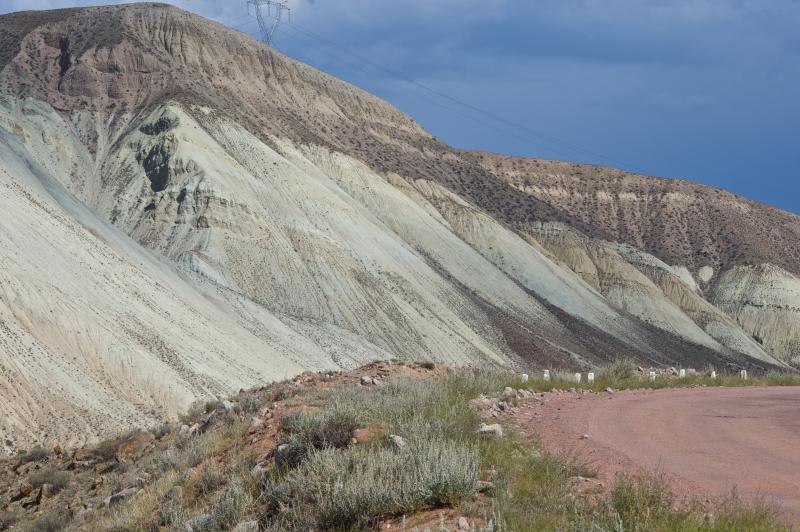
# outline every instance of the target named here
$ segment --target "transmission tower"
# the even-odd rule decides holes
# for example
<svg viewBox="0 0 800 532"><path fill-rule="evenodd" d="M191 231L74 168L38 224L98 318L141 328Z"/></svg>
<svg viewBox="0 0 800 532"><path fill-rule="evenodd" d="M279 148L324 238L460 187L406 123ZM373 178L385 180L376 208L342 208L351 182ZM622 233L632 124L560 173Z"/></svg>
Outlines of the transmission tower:
<svg viewBox="0 0 800 532"><path fill-rule="evenodd" d="M250 5L254 7L256 17L258 21L263 41L267 44L272 45L274 41L274 37L279 27L284 21L284 15L286 16L286 20L291 21L291 9L286 2L279 0L247 0L248 8L248 13L250 13Z"/></svg>

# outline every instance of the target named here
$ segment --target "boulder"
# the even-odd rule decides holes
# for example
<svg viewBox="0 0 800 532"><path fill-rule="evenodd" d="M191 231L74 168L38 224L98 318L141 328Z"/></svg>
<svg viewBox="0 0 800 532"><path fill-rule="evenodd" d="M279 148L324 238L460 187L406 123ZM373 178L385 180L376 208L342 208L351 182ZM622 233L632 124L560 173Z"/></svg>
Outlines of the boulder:
<svg viewBox="0 0 800 532"><path fill-rule="evenodd" d="M43 496L44 491L42 486L39 489L26 500L21 503L22 508L27 509L32 507L37 506L41 503Z"/></svg>
<svg viewBox="0 0 800 532"><path fill-rule="evenodd" d="M248 429L248 434L253 434L261 430L265 427L265 423L262 419L253 417L250 425Z"/></svg>
<svg viewBox="0 0 800 532"><path fill-rule="evenodd" d="M91 459L91 450L84 447L76 450L74 454L74 460L79 461L87 461Z"/></svg>
<svg viewBox="0 0 800 532"><path fill-rule="evenodd" d="M261 461L256 464L251 468L250 472L253 477L258 478L261 474L267 470L267 465L268 465L267 461Z"/></svg>
<svg viewBox="0 0 800 532"><path fill-rule="evenodd" d="M503 431L502 427L498 424L493 424L489 425L485 424L482 424L476 433L481 436L496 437L503 437Z"/></svg>
<svg viewBox="0 0 800 532"><path fill-rule="evenodd" d="M33 491L35 487L26 481L21 484L18 489L19 499L29 496Z"/></svg>
<svg viewBox="0 0 800 532"><path fill-rule="evenodd" d="M285 444L283 444L278 445L278 446L275 450L275 454L276 458L282 458L289 449L291 445L283 443Z"/></svg>
<svg viewBox="0 0 800 532"><path fill-rule="evenodd" d="M388 438L391 445L396 449L401 449L407 446L407 442L403 437L396 435L389 435Z"/></svg>
<svg viewBox="0 0 800 532"><path fill-rule="evenodd" d="M137 432L131 436L118 447L114 455L117 462L122 463L135 461L141 457L153 444L156 438L151 432Z"/></svg>
<svg viewBox="0 0 800 532"><path fill-rule="evenodd" d="M353 431L352 439L354 443L359 444L367 443L379 440L385 437L386 433L383 429L375 428L360 428Z"/></svg>
<svg viewBox="0 0 800 532"><path fill-rule="evenodd" d="M139 488L131 487L105 498L103 502L103 506L111 506L119 503L135 495L139 492Z"/></svg>

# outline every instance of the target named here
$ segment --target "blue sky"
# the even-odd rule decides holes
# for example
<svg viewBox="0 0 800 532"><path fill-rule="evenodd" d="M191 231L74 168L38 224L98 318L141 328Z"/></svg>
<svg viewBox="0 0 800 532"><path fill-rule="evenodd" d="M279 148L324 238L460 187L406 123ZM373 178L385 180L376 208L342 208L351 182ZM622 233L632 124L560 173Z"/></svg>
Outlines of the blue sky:
<svg viewBox="0 0 800 532"><path fill-rule="evenodd" d="M278 34L277 48L391 101L445 141L459 147L523 155L603 163L660 176L686 178L724 188L800 214L800 0L404 0L287 0L294 9L292 25ZM258 27L246 17L245 1L176 0L171 3L254 33ZM519 130L429 93L406 80L410 79L522 126ZM0 0L0 11L70 6L76 1L46 0ZM395 77L351 55L363 57L407 78ZM82 5L109 2L76 2Z"/></svg>

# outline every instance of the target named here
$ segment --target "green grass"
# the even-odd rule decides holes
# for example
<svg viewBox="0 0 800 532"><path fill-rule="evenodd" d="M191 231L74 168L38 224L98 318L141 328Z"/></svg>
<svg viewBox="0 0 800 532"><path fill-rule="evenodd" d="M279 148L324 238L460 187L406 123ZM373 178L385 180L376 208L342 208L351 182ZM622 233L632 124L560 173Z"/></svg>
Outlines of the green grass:
<svg viewBox="0 0 800 532"><path fill-rule="evenodd" d="M709 371L700 372L681 378L673 376L659 375L651 382L648 375L641 376L631 367L627 367L623 361L595 371L595 383L588 383L586 373L583 374L581 383L575 383L574 374L554 373L550 381L546 381L540 376L535 376L525 383L516 375L508 375L504 380L505 385L517 389L525 389L537 392L547 392L559 389L564 390L572 389L599 392L609 388L616 390L681 388L702 386L709 387L756 387L779 386L800 386L800 373L770 372L759 375L750 374L747 380L743 379L738 375L718 374L716 379L712 379Z"/></svg>

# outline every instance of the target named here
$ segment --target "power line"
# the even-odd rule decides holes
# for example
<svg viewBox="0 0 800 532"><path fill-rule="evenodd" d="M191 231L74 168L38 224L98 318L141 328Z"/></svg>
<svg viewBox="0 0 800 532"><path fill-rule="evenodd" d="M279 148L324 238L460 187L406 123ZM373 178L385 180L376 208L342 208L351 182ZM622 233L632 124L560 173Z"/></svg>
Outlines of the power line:
<svg viewBox="0 0 800 532"><path fill-rule="evenodd" d="M387 82L407 93L424 100L433 105L489 128L528 144L534 144L547 151L553 153L558 153L569 158L572 154L562 148L544 145L539 141L533 140L516 132L504 129L496 125L464 112L454 107L445 104L421 93L409 90L406 86L391 80ZM296 42L303 44L310 42L304 40L290 32L284 32L283 35ZM326 49L319 48L319 50L333 58L343 62L343 56Z"/></svg>
<svg viewBox="0 0 800 532"><path fill-rule="evenodd" d="M576 154L582 153L584 157L603 160L616 165L632 169L633 165L582 147L559 138L541 133L454 97L395 71L349 50L309 30L304 30L292 20L284 26L284 30L293 30L300 35L284 32L290 39L323 52L332 57L337 58L337 54L329 49L333 48L339 51L338 59L342 60L342 53L364 64L368 65L392 77L414 86L462 108L497 122L492 123L411 90L407 86L388 80L393 85L406 92L441 108L484 126L527 143L533 144L553 153L559 153L570 159ZM256 21L251 20L233 28L239 28ZM326 45L326 47L315 46L311 40ZM511 131L504 126L510 127L517 131Z"/></svg>
<svg viewBox="0 0 800 532"><path fill-rule="evenodd" d="M600 159L619 165L631 167L631 165L600 153L579 146L557 137L539 132L469 103L454 97L395 71L351 51L309 30L302 29L298 24L291 22L289 26L308 37L338 49L342 52L374 67L391 76L401 79L435 95L479 114L528 134L575 152L580 152L593 158Z"/></svg>

